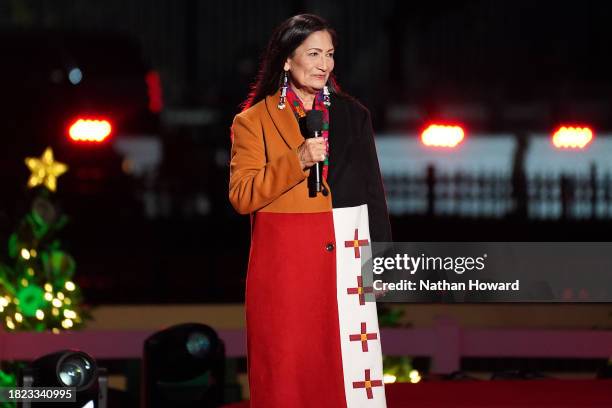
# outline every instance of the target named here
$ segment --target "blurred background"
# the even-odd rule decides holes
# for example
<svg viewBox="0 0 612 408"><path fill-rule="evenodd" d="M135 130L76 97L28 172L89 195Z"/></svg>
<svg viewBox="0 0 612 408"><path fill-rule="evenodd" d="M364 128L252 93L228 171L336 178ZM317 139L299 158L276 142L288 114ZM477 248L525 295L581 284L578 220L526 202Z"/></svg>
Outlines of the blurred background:
<svg viewBox="0 0 612 408"><path fill-rule="evenodd" d="M0 2L0 134L5 142L0 150L0 242L7 241L33 203L34 191L26 187L30 174L24 158L38 157L50 146L57 161L68 164L69 171L59 177L54 201L69 218L61 242L77 263L74 279L95 319L85 326L97 330L151 330L186 321L200 321L218 329L242 330L244 289L249 243L249 217L236 215L228 201L229 128L255 77L262 52L273 29L287 17L304 12L317 13L330 21L339 35L335 70L341 87L371 110L395 241L609 241L612 228L612 107L611 4L598 1L373 1L114 0L7 0ZM461 329L611 330L612 308L606 304L513 305L440 305L382 306L382 322L391 326L415 329L433 327L445 318ZM571 356L475 355L461 360L460 370L490 371L527 369L591 378L607 366L607 356L600 348L597 353ZM115 358L106 362L121 377L135 378L138 370ZM429 357L416 355L408 362L426 374L433 366ZM245 395L244 357L236 356L235 366ZM137 399L137 392L119 378L117 384ZM588 296L577 294L567 300L588 301Z"/></svg>

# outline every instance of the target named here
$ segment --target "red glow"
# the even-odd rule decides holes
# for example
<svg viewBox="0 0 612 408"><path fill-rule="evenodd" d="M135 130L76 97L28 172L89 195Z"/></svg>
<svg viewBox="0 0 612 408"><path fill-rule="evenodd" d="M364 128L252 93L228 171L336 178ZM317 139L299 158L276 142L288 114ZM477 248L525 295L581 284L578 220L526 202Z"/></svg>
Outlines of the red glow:
<svg viewBox="0 0 612 408"><path fill-rule="evenodd" d="M457 125L449 125L431 124L421 134L421 140L424 145L430 147L438 147L453 148L459 145L465 139L465 133L462 127Z"/></svg>
<svg viewBox="0 0 612 408"><path fill-rule="evenodd" d="M102 143L109 137L112 131L112 125L107 119L97 119L79 118L72 122L72 123L69 127L68 133L72 141L81 142L87 142Z"/></svg>
<svg viewBox="0 0 612 408"><path fill-rule="evenodd" d="M554 133L552 137L552 142L555 147L561 149L582 149L589 145L592 141L594 136L593 132L589 127L573 126L560 126Z"/></svg>
<svg viewBox="0 0 612 408"><path fill-rule="evenodd" d="M145 75L145 80L147 85L149 101L149 110L154 113L158 113L162 111L163 105L163 99L161 83L160 77L158 71L150 71Z"/></svg>

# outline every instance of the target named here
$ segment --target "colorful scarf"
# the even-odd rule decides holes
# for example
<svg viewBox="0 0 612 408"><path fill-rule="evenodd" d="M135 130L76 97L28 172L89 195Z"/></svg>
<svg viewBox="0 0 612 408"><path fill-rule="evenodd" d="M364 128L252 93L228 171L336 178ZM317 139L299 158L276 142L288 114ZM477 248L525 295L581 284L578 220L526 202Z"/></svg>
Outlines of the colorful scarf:
<svg viewBox="0 0 612 408"><path fill-rule="evenodd" d="M323 112L323 119L322 136L325 140L326 152L326 156L323 162L322 177L326 180L327 178L329 162L329 111L323 102L323 92L321 91L316 94L314 105L314 109L318 110ZM288 86L286 98L294 113L298 121L302 118L306 116L306 111L299 97L296 95L291 86Z"/></svg>

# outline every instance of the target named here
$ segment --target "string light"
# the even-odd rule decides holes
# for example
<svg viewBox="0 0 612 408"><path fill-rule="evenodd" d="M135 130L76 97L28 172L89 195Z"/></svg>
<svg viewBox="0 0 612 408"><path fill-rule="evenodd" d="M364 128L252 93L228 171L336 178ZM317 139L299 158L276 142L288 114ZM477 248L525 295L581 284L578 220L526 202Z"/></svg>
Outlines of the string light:
<svg viewBox="0 0 612 408"><path fill-rule="evenodd" d="M76 296L79 292L79 288L71 276L71 272L56 263L63 263L67 257L70 262L69 268L74 266L71 258L60 252L55 253L51 248L51 253L42 250L38 259L38 240L35 235L39 231L33 230L34 235L26 234L24 240L13 241L13 253L16 257L14 269L14 275L11 282L5 282L5 286L10 289L0 292L0 320L4 315L5 321L4 326L7 331L26 329L45 329L57 334L81 324L82 320L79 307L80 298ZM55 178L52 183L44 183L47 189L54 191L55 183ZM57 276L50 276L49 267L57 267ZM66 171L67 166L57 162L52 165L62 165L62 172ZM52 244L52 248L59 247L59 241L55 240ZM28 163L32 158L27 158L26 163L35 174L35 170ZM11 273L7 271L6 279L11 278Z"/></svg>
<svg viewBox="0 0 612 408"><path fill-rule="evenodd" d="M418 371L416 370L411 370L409 374L410 382L414 384L415 383L417 383L421 381L421 377Z"/></svg>
<svg viewBox="0 0 612 408"><path fill-rule="evenodd" d="M76 319L77 316L75 312L71 310L67 309L65 310L64 311L64 316L69 319Z"/></svg>
<svg viewBox="0 0 612 408"><path fill-rule="evenodd" d="M20 253L22 258L26 260L29 260L30 258L30 251L24 248L22 248Z"/></svg>
<svg viewBox="0 0 612 408"><path fill-rule="evenodd" d="M384 374L383 377L383 382L386 384L395 383L397 379L395 375L389 374Z"/></svg>

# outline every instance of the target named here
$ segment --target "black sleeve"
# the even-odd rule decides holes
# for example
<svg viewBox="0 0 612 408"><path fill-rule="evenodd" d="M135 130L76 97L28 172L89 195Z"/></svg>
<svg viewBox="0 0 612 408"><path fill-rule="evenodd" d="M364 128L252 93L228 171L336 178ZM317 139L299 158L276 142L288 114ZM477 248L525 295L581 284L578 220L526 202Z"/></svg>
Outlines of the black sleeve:
<svg viewBox="0 0 612 408"><path fill-rule="evenodd" d="M367 192L367 202L369 218L370 235L372 242L392 242L392 235L384 189L376 149L371 119L369 111L365 109L361 131L362 154L364 158L365 173Z"/></svg>

